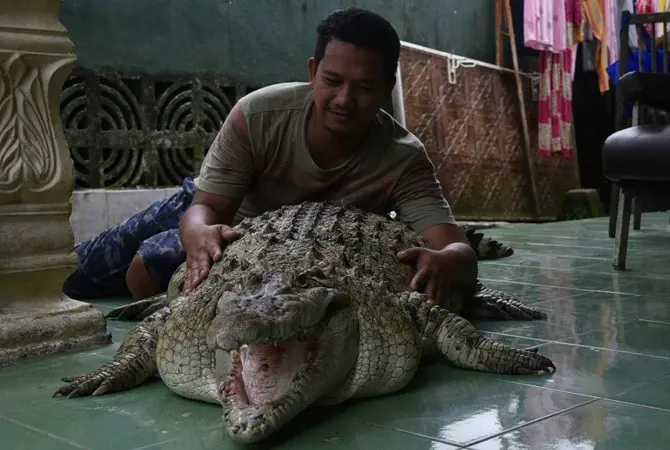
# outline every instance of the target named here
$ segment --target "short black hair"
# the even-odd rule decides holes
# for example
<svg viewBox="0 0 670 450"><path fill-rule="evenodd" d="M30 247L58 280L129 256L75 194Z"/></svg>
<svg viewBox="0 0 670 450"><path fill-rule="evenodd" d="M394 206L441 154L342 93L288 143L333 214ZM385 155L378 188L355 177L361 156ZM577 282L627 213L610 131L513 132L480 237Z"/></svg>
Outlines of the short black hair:
<svg viewBox="0 0 670 450"><path fill-rule="evenodd" d="M317 37L314 58L317 66L323 58L327 44L334 39L365 48L382 54L384 61L384 73L390 78L394 77L397 69L400 51L400 38L391 23L379 15L364 9L352 7L337 10L327 15L319 24L317 28Z"/></svg>

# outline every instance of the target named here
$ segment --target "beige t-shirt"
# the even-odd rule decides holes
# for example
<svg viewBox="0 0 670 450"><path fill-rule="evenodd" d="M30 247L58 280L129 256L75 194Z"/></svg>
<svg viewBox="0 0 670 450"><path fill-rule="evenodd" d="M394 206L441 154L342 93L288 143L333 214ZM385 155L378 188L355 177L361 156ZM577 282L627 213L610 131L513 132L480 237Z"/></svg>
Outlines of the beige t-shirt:
<svg viewBox="0 0 670 450"><path fill-rule="evenodd" d="M363 147L346 162L335 168L323 169L316 165L310 154L306 141L306 125L313 98L311 87L306 83L283 83L262 88L243 97L239 102L248 126L249 136L247 140L232 120L226 120L204 159L199 176L195 180L196 187L204 192L243 199L233 224L247 217L254 217L268 210L305 201L339 201L380 214L387 214L393 211L415 231L420 232L433 225L444 223L455 223L450 207L443 195L432 164L421 142L388 114L380 110Z"/></svg>

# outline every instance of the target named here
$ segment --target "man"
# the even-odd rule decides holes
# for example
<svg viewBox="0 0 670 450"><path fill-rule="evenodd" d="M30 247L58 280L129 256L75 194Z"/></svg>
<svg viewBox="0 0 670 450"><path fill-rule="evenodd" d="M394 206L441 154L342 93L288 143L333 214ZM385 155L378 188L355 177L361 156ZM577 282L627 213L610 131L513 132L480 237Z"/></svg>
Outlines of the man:
<svg viewBox="0 0 670 450"><path fill-rule="evenodd" d="M224 246L238 236L230 227L245 217L256 216L266 210L310 200L338 200L378 213L397 212L398 217L423 236L433 249L408 249L398 254L399 260L415 267L415 274L410 287L435 298L456 284L473 285L477 275L477 258L471 247L463 242L448 204L443 196L432 165L420 141L380 109L393 91L400 47L399 37L391 24L376 14L356 7L332 12L319 25L314 57L309 60L309 83L284 83L263 88L244 97L235 105L207 154L195 183L196 189L193 201L180 222L180 237L186 253L187 270L186 291L192 291L206 278L213 262L220 260Z"/></svg>
<svg viewBox="0 0 670 450"><path fill-rule="evenodd" d="M389 99L394 86L400 48L399 38L391 24L376 14L356 7L332 12L319 25L314 57L308 61L310 83L286 83L269 86L245 96L232 109L206 156L194 186L187 180L182 191L169 199L159 202L97 238L78 247L80 267L65 284L69 291L82 296L82 292L115 292L114 282L119 295L127 291L137 300L165 290L170 276L182 261L187 261L186 291L192 291L206 278L213 262L219 260L226 245L238 236L230 227L246 217L256 216L269 209L310 200L338 200L382 215L393 211L426 239L432 249L408 249L398 254L398 259L414 267L416 272L409 288L420 290L433 298L457 285L473 285L477 275L477 258L472 248L463 242L448 204L443 196L432 165L420 141L379 108ZM180 219L179 230L170 224ZM84 283L84 279L94 279L94 283Z"/></svg>

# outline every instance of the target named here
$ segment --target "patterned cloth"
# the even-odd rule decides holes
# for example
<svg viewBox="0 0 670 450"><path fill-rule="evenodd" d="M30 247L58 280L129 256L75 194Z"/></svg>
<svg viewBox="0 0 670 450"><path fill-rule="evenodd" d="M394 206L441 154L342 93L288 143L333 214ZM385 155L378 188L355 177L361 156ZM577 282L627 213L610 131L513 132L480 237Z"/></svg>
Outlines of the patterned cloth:
<svg viewBox="0 0 670 450"><path fill-rule="evenodd" d="M539 153L543 156L559 154L566 158L573 158L572 117L572 83L574 72L577 43L583 39L582 27L584 20L581 0L526 0L524 4L524 45L540 51L540 86L538 112Z"/></svg>
<svg viewBox="0 0 670 450"><path fill-rule="evenodd" d="M540 87L538 119L539 147L540 156L550 156L557 153L568 159L573 158L572 126L572 78L573 50L569 49L559 53L541 52L540 59Z"/></svg>
<svg viewBox="0 0 670 450"><path fill-rule="evenodd" d="M140 254L151 278L160 292L165 291L172 275L181 263L185 261L186 256L178 235L179 221L191 203L195 192L193 178L186 178L180 191L165 199L156 202L117 225L84 242L75 246L74 251L79 257L79 267L64 281L63 292L73 298L125 297L130 295L125 280L126 273L134 256Z"/></svg>

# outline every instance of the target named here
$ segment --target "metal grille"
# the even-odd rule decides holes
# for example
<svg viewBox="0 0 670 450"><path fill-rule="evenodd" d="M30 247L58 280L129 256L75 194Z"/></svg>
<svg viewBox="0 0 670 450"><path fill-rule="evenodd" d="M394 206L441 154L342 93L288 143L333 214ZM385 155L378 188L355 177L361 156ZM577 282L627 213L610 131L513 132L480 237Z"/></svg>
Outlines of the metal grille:
<svg viewBox="0 0 670 450"><path fill-rule="evenodd" d="M61 96L61 118L75 168L77 188L141 187L154 187L181 185L185 176L193 176L199 169L204 156L232 107L240 97L253 90L215 77L185 76L171 76L159 77L115 71L95 71L77 67L64 84Z"/></svg>

